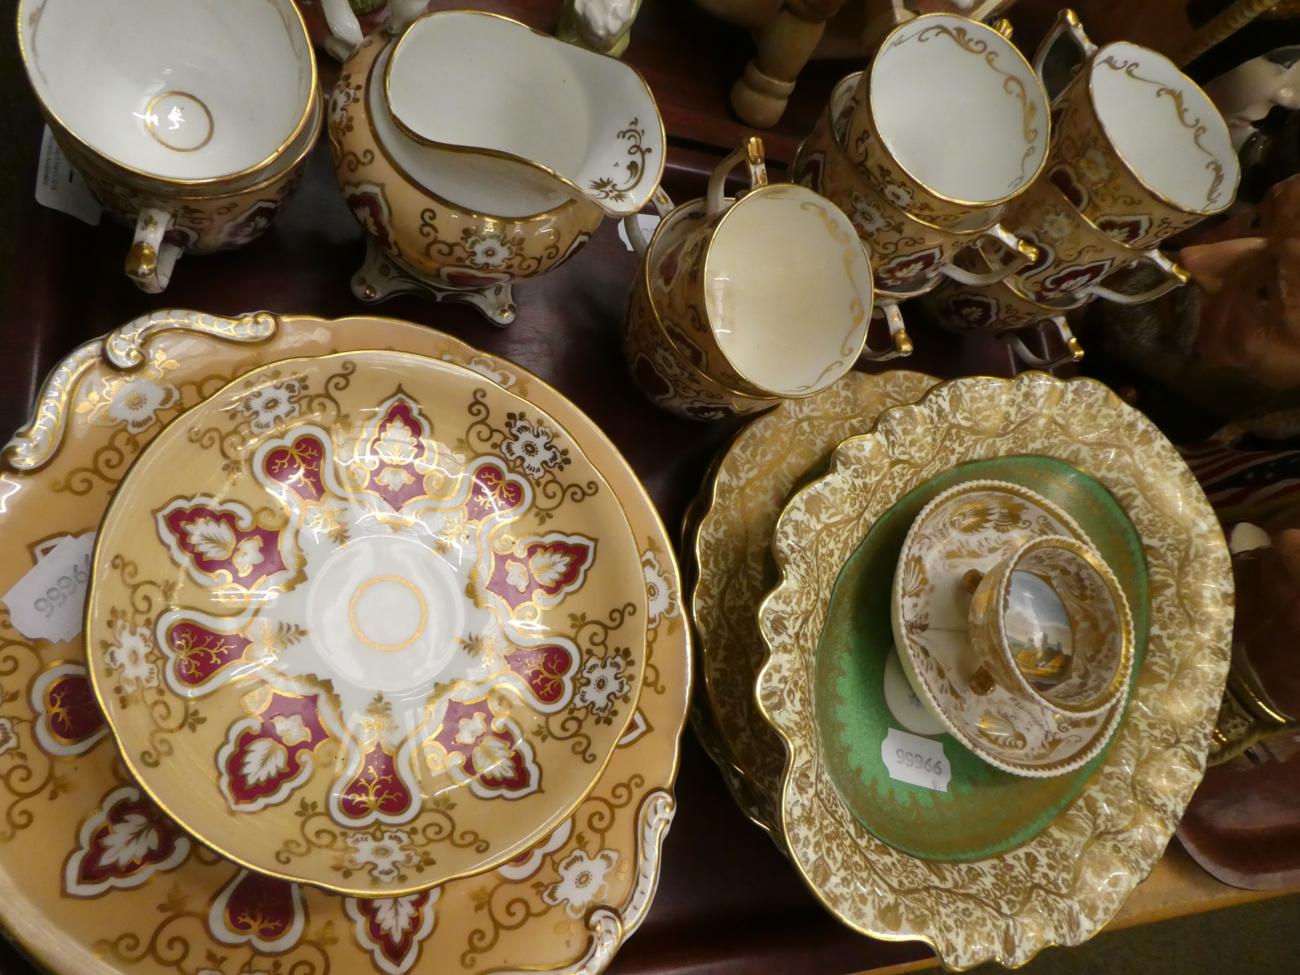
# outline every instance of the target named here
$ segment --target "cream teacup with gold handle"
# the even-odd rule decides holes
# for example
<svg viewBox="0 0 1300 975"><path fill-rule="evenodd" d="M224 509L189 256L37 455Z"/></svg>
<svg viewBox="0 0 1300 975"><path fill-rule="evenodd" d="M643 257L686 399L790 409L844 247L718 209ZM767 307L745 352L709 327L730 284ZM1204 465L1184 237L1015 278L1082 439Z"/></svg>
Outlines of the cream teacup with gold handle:
<svg viewBox="0 0 1300 975"><path fill-rule="evenodd" d="M969 613L969 642L981 662L970 683L975 693L987 693L995 683L1035 704L1065 716L1079 718L1098 715L1116 704L1128 685L1134 653L1134 633L1131 609L1114 573L1092 548L1066 535L1044 535L1023 543L983 576L973 570L963 582L973 590Z"/></svg>
<svg viewBox="0 0 1300 975"><path fill-rule="evenodd" d="M1006 230L1002 224L986 222L998 211L974 211L965 221L950 227L939 227L894 205L851 161L843 144L861 72L842 78L833 91L828 106L797 153L791 177L831 200L848 216L871 254L876 289L913 296L936 286L941 274L967 284L991 283L1026 267L1037 258L1036 250ZM955 254L981 241L987 242L996 254L992 271L973 273L951 263Z"/></svg>
<svg viewBox="0 0 1300 975"><path fill-rule="evenodd" d="M1034 59L1039 74L1058 41L1066 38L1080 49L1084 59L1070 83L1053 99L1055 137L1047 168L1048 176L1078 208L1111 237L1137 248L1149 248L1210 215L1220 213L1233 203L1241 172L1225 120L1206 94L1164 55L1125 41L1098 47L1089 40L1073 11L1064 9Z"/></svg>
<svg viewBox="0 0 1300 975"><path fill-rule="evenodd" d="M681 325L662 315L652 296L651 282L661 254L706 221L706 202L700 198L675 207L661 188L651 199L661 218L649 243L632 216L624 220L628 237L641 262L630 292L623 333L624 356L633 379L651 402L686 419L709 420L755 413L778 404L775 397L759 397L737 392L704 372L705 360L699 349L688 340Z"/></svg>
<svg viewBox="0 0 1300 975"><path fill-rule="evenodd" d="M293 0L223 0L219 3L156 3L140 0L89 4L75 0L19 0L18 29L21 55L44 116L61 149L105 208L118 220L136 228L126 270L138 287L153 294L165 289L177 258L185 251L202 253L244 245L265 230L294 186L323 123L314 56L304 21Z"/></svg>
<svg viewBox="0 0 1300 975"><path fill-rule="evenodd" d="M1013 269L1019 284L1035 301L1049 301L1082 293L1123 304L1135 304L1153 300L1188 282L1188 273L1158 249L1136 249L1109 236L1084 214L1076 210L1064 193L1050 181L1041 179L1009 207L1004 223L1037 249L1037 257L1027 265ZM1139 293L1112 289L1103 282L1120 272L1138 265L1154 269L1158 274L1157 283ZM1005 260L1002 254L982 244L981 251L994 266Z"/></svg>
<svg viewBox="0 0 1300 975"><path fill-rule="evenodd" d="M995 222L1002 207L1035 180L1048 157L1050 124L1046 93L1028 62L1007 37L995 29L957 15L928 14L904 22L887 35L859 82L855 107L849 120L845 146L851 158L893 204L942 228L968 225L973 210L990 214L985 225Z"/></svg>
<svg viewBox="0 0 1300 975"><path fill-rule="evenodd" d="M968 285L946 279L925 299L949 329L959 332L981 332L995 335L1008 344L1023 363L1037 368L1050 369L1067 362L1077 362L1084 357L1083 348L1073 334L1066 319L1067 313L1086 304L1090 298L1073 296L1051 303L1038 302L1022 291L1012 277L985 285ZM1038 333L1043 351L1035 351L1024 340L1021 331ZM1048 350L1048 335L1056 335L1060 351L1054 354Z"/></svg>
<svg viewBox="0 0 1300 975"><path fill-rule="evenodd" d="M702 370L729 388L753 396L796 398L819 392L844 375L863 352L875 301L870 261L849 219L832 202L802 185L768 183L760 139L752 137L718 166L709 182L704 220L657 256L649 281L656 308L678 327L680 339L697 350ZM732 200L723 194L727 174L740 164L749 172L750 188Z"/></svg>

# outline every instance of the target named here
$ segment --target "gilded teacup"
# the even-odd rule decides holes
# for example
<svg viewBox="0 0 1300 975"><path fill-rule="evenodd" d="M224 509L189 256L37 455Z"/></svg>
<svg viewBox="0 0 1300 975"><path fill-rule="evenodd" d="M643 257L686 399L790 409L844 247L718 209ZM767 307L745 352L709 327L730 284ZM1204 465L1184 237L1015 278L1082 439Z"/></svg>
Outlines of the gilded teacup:
<svg viewBox="0 0 1300 975"><path fill-rule="evenodd" d="M1113 706L1127 687L1132 665L1134 640L1132 615L1125 596L1111 569L1091 547L1061 534L1035 537L1018 547L981 578L973 570L967 585L974 583L969 613L969 639L982 665L970 682L976 693L986 693L994 684L1057 713L1075 718L1099 714Z"/></svg>
<svg viewBox="0 0 1300 975"><path fill-rule="evenodd" d="M135 227L135 238L125 270L140 288L153 294L164 290L181 252L201 253L239 246L263 233L300 178L301 167L318 134L322 117L314 56L303 18L292 0L225 0L221 3L147 3L141 0L92 5L72 0L20 0L18 28L20 48L28 76L56 141L98 199L117 220Z"/></svg>
<svg viewBox="0 0 1300 975"><path fill-rule="evenodd" d="M1083 293L1124 304L1134 304L1152 300L1189 281L1188 273L1158 250L1133 248L1109 236L1087 216L1076 209L1065 195L1049 180L1040 179L1008 208L1003 222L1037 249L1038 255L1029 265L1015 270L1017 283L1037 301L1043 302ZM1138 265L1147 266L1157 272L1157 283L1139 293L1114 290L1103 283L1118 272ZM1002 257L983 247L982 252L994 263L1001 261Z"/></svg>
<svg viewBox="0 0 1300 975"><path fill-rule="evenodd" d="M1025 363L1040 368L1051 368L1064 362L1081 360L1085 354L1065 319L1066 313L1087 303L1088 297L1080 299L1073 297L1050 303L1040 303L1019 289L1011 277L988 285L967 285L946 279L925 299L951 329L960 332L978 332L995 333L1012 348ZM1044 347L1041 353L1031 349L1015 331L1034 328L1056 332L1062 349L1056 356L1047 351L1046 338L1041 335Z"/></svg>
<svg viewBox="0 0 1300 975"><path fill-rule="evenodd" d="M1038 253L998 223L987 223L997 210L971 212L965 222L942 228L895 206L878 187L853 164L842 144L860 75L856 73L843 78L834 89L827 108L797 153L791 178L834 201L849 218L872 255L873 273L878 290L914 295L938 284L940 274L968 284L991 283L1028 266ZM993 270L980 274L955 266L951 261L959 251L985 240L995 251L1002 250Z"/></svg>
<svg viewBox="0 0 1300 975"><path fill-rule="evenodd" d="M845 147L854 162L896 206L943 228L962 226L976 210L990 214L986 225L997 220L1001 208L1035 180L1048 157L1050 124L1046 94L1033 69L1008 38L995 29L955 14L927 14L903 22L885 37L859 83L856 104L848 123Z"/></svg>
<svg viewBox="0 0 1300 975"><path fill-rule="evenodd" d="M1222 212L1233 202L1241 172L1226 123L1209 97L1164 55L1124 41L1098 47L1088 39L1073 11L1064 9L1034 59L1039 73L1058 40L1066 38L1079 47L1084 59L1072 81L1053 100L1055 135L1047 167L1049 178L1105 233L1136 248L1149 248L1210 215Z"/></svg>
<svg viewBox="0 0 1300 975"><path fill-rule="evenodd" d="M870 261L850 221L833 202L805 187L788 183L768 184L760 140L752 137L718 166L709 181L704 220L653 258L650 292L660 313L680 327L682 340L699 351L702 371L729 388L757 397L796 398L811 395L832 384L851 368L863 352L874 307L874 293ZM733 199L724 196L724 183L730 170L741 163L749 170L750 188Z"/></svg>
<svg viewBox="0 0 1300 975"><path fill-rule="evenodd" d="M704 372L704 357L695 345L686 340L683 328L663 315L651 295L651 278L661 253L706 221L706 202L699 198L675 208L661 190L654 201L664 215L648 244L630 221L628 225L629 237L642 260L631 290L623 334L625 360L635 382L650 401L686 419L707 420L750 414L769 408L779 402L778 398L755 396L733 390Z"/></svg>

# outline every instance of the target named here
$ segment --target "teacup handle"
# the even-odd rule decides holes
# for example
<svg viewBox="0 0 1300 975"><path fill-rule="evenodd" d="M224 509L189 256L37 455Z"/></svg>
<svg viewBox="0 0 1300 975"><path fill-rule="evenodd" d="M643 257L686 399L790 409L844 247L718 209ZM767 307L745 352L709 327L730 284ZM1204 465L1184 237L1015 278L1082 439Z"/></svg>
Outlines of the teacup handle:
<svg viewBox="0 0 1300 975"><path fill-rule="evenodd" d="M1048 57L1062 37L1068 37L1080 50L1085 60L1097 51L1097 47L1088 37L1076 12L1068 7L1060 11L1056 21L1036 50L1033 60L1033 70L1045 87L1044 66ZM1054 100L1061 92L1048 92L1049 100Z"/></svg>
<svg viewBox="0 0 1300 975"><path fill-rule="evenodd" d="M143 292L154 294L161 293L166 289L176 262L183 252L181 247L164 239L166 233L174 223L174 216L169 211L153 207L145 207L138 214L134 240L125 262L125 272Z"/></svg>
<svg viewBox="0 0 1300 975"><path fill-rule="evenodd" d="M751 135L742 145L723 160L715 169L710 179L706 198L707 204L706 218L712 218L727 207L725 187L727 178L733 169L744 162L748 170L751 190L767 185L768 181L764 159L764 147L761 138Z"/></svg>
<svg viewBox="0 0 1300 975"><path fill-rule="evenodd" d="M879 316L885 320L891 340L891 348L878 351L871 348L869 344L864 344L864 348L859 358L870 361L885 361L910 355L913 351L913 344L905 329L905 323L897 300L887 299L878 302L873 310L872 322Z"/></svg>
<svg viewBox="0 0 1300 975"><path fill-rule="evenodd" d="M1083 289L1085 293L1122 305L1136 305L1154 300L1187 283L1190 279L1190 274L1180 265L1158 250L1152 249L1143 253L1140 261L1152 265L1164 275L1164 280L1145 291L1135 294L1115 291L1101 284L1096 284Z"/></svg>
<svg viewBox="0 0 1300 975"><path fill-rule="evenodd" d="M985 273L971 272L952 263L940 269L942 274L962 284L982 286L998 282L1019 271L1038 259L1039 253L1038 248L1006 230L999 223L978 235L980 240L990 239L1010 256L997 262L985 258L991 270Z"/></svg>
<svg viewBox="0 0 1300 975"><path fill-rule="evenodd" d="M365 39L359 19L348 0L322 0L322 6L330 36L325 43L326 50L339 61L346 61ZM389 0L389 18L384 28L391 33L399 33L424 12L429 0Z"/></svg>
<svg viewBox="0 0 1300 975"><path fill-rule="evenodd" d="M1064 317L1057 315L1041 324L1053 324L1065 348L1060 354L1053 356L1048 354L1046 337L1038 330L1038 335L1042 338L1043 352L1034 352L1027 344L1022 337L1014 333L1005 333L1001 338L1025 364L1039 369L1050 370L1064 363L1080 361L1084 356L1084 352L1080 344L1073 334ZM1042 326L1035 326L1036 330Z"/></svg>
<svg viewBox="0 0 1300 975"><path fill-rule="evenodd" d="M648 242L640 226L638 219L638 213L629 213L623 219L623 224L627 237L639 259L644 257L648 248ZM659 186L652 195L651 200L661 220L675 207L663 188Z"/></svg>

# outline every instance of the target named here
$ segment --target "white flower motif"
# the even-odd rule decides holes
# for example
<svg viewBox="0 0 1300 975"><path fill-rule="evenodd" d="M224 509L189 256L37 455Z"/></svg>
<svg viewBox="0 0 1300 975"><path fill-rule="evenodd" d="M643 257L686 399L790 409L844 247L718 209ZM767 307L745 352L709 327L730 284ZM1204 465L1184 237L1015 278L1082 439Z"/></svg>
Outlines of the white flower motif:
<svg viewBox="0 0 1300 975"><path fill-rule="evenodd" d="M484 781L496 782L509 778L513 771L513 761L517 753L509 742L494 736L486 736L473 749L471 754L476 775Z"/></svg>
<svg viewBox="0 0 1300 975"><path fill-rule="evenodd" d="M240 405L242 412L250 418L250 425L253 431L259 433L271 430L278 423L294 416L300 411L297 400L303 390L303 385L300 379L290 379L261 386L244 398Z"/></svg>
<svg viewBox="0 0 1300 975"><path fill-rule="evenodd" d="M248 747L241 765L241 775L247 784L256 785L271 779L287 770L288 764L288 751L281 743L269 738L258 738Z"/></svg>
<svg viewBox="0 0 1300 975"><path fill-rule="evenodd" d="M415 478L401 467L384 467L375 478L375 482L391 491L396 492L413 483Z"/></svg>
<svg viewBox="0 0 1300 975"><path fill-rule="evenodd" d="M405 934L412 926L418 912L417 903L418 895L410 895L402 897L375 900L374 920L393 943L399 943Z"/></svg>
<svg viewBox="0 0 1300 975"><path fill-rule="evenodd" d="M454 739L456 744L465 745L470 745L479 740L487 731L485 716L480 712L471 717L463 718L459 721L456 735Z"/></svg>
<svg viewBox="0 0 1300 975"><path fill-rule="evenodd" d="M542 892L543 901L552 906L564 905L568 914L575 918L581 918L590 904L602 893L606 885L609 871L618 863L618 853L613 850L602 850L593 858L580 849L574 851L558 865L560 880Z"/></svg>
<svg viewBox="0 0 1300 975"><path fill-rule="evenodd" d="M651 628L657 626L660 619L676 615L677 608L675 595L664 574L654 553L646 551L642 558L644 576L647 592L647 613Z"/></svg>
<svg viewBox="0 0 1300 975"><path fill-rule="evenodd" d="M879 209L855 192L852 199L853 211L851 215L853 224L861 236L874 236L887 228L887 222Z"/></svg>
<svg viewBox="0 0 1300 975"><path fill-rule="evenodd" d="M121 688L128 692L140 689L159 686L159 668L149 660L153 647L152 639L147 629L131 627L121 622L115 632L117 643L107 649L104 658L106 664L118 674Z"/></svg>
<svg viewBox="0 0 1300 975"><path fill-rule="evenodd" d="M375 451L381 461L387 465L403 466L408 465L414 461L419 443L404 423L392 422L385 428L375 444Z"/></svg>
<svg viewBox="0 0 1300 975"><path fill-rule="evenodd" d="M1068 238L1074 230L1074 221L1063 211L1054 207L1046 207L1042 212L1040 226L1044 236L1055 243Z"/></svg>
<svg viewBox="0 0 1300 975"><path fill-rule="evenodd" d="M1077 161L1078 172L1088 181L1094 183L1101 183L1107 181L1110 175L1110 163L1108 158L1102 150L1094 147L1085 152Z"/></svg>
<svg viewBox="0 0 1300 975"><path fill-rule="evenodd" d="M390 830L378 835L362 834L349 834L347 840L352 849L348 855L349 865L354 869L367 868L374 878L384 882L391 882L399 877L402 867L416 863L414 852L407 848L410 837L404 830Z"/></svg>
<svg viewBox="0 0 1300 975"><path fill-rule="evenodd" d="M907 207L912 204L914 199L912 191L903 184L890 180L885 183L883 190L883 194L889 202L901 208Z"/></svg>
<svg viewBox="0 0 1300 975"><path fill-rule="evenodd" d="M272 718L272 724L280 740L288 747L293 747L311 739L311 734L300 715L295 714L288 716L281 715Z"/></svg>
<svg viewBox="0 0 1300 975"><path fill-rule="evenodd" d="M528 566L529 572L539 585L549 587L560 581L568 572L572 563L572 556L559 551L542 549L530 558Z"/></svg>
<svg viewBox="0 0 1300 975"><path fill-rule="evenodd" d="M470 255L469 262L473 267L498 268L505 266L514 255L514 247L499 234L493 233L471 237L465 244Z"/></svg>
<svg viewBox="0 0 1300 975"><path fill-rule="evenodd" d="M501 452L507 459L520 465L532 479L539 480L548 468L562 468L565 458L555 444L553 435L542 423L532 424L521 416L512 416L507 419L507 431L510 437L502 444Z"/></svg>
<svg viewBox="0 0 1300 975"><path fill-rule="evenodd" d="M10 719L6 718L0 718L0 756L19 747L19 739Z"/></svg>
<svg viewBox="0 0 1300 975"><path fill-rule="evenodd" d="M615 702L627 694L629 683L625 672L626 660L616 653L604 659L592 657L585 662L581 674L580 686L574 702L580 707L587 707L597 713L605 713L612 708Z"/></svg>
<svg viewBox="0 0 1300 975"><path fill-rule="evenodd" d="M263 540L261 536L250 536L240 541L234 550L231 560L240 578L245 578L252 572L255 567L264 561L264 556L262 552Z"/></svg>
<svg viewBox="0 0 1300 975"><path fill-rule="evenodd" d="M521 562L510 560L506 566L506 583L522 594L527 591L531 583L527 567Z"/></svg>
<svg viewBox="0 0 1300 975"><path fill-rule="evenodd" d="M382 229L377 222L373 213L369 208L361 206L353 206L352 211L354 216L369 236L382 238L383 234Z"/></svg>
<svg viewBox="0 0 1300 975"><path fill-rule="evenodd" d="M236 540L234 530L228 522L210 517L200 517L184 526L187 544L197 554L210 561L224 561L230 559L235 550Z"/></svg>
<svg viewBox="0 0 1300 975"><path fill-rule="evenodd" d="M134 812L111 826L103 841L103 853L100 860L103 865L126 867L142 862L145 856L159 847L160 837L153 823L146 817Z"/></svg>
<svg viewBox="0 0 1300 975"><path fill-rule="evenodd" d="M173 404L178 395L175 387L158 383L144 377L137 377L122 383L113 394L107 408L108 415L118 421L125 424L130 432L137 433L151 425L158 411Z"/></svg>

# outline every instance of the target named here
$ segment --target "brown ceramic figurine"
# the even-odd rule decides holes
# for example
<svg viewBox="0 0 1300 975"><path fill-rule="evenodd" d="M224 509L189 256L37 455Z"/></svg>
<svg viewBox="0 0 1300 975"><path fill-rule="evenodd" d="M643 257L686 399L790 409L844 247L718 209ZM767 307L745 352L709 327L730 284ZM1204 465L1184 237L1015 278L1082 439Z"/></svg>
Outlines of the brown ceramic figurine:
<svg viewBox="0 0 1300 975"><path fill-rule="evenodd" d="M1191 275L1195 286L1182 289L1159 301L1130 308L1106 307L1103 318L1107 347L1117 358L1148 374L1209 413L1235 422L1244 430L1274 439L1300 434L1300 175L1276 184L1259 204L1246 208L1209 230L1195 232L1194 239L1177 253L1177 260Z"/></svg>

